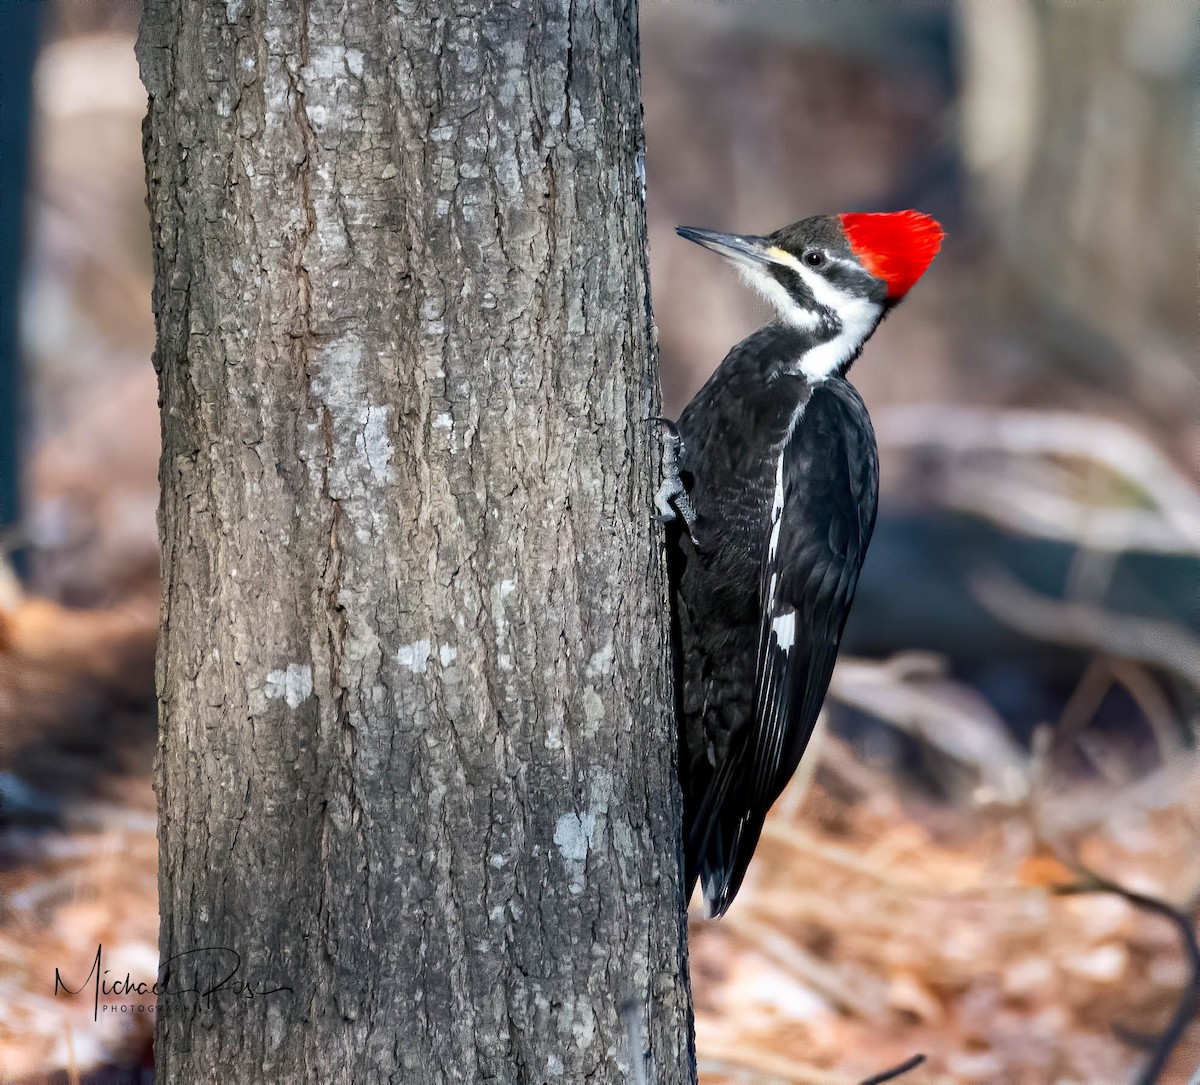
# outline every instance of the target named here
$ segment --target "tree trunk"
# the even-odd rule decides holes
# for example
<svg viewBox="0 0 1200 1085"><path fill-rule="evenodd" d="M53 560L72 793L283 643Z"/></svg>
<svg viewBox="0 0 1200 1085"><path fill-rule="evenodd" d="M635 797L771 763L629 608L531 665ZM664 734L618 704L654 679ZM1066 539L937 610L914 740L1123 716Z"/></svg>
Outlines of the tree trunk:
<svg viewBox="0 0 1200 1085"><path fill-rule="evenodd" d="M160 1082L635 1082L631 1046L649 1050L657 1085L693 1081L662 553L652 510L657 441L643 420L657 409L645 262L635 5L596 0L523 0L511 5L325 0L148 0L137 53L151 101L144 137L153 225L163 435L160 812L163 983L157 1048Z"/></svg>

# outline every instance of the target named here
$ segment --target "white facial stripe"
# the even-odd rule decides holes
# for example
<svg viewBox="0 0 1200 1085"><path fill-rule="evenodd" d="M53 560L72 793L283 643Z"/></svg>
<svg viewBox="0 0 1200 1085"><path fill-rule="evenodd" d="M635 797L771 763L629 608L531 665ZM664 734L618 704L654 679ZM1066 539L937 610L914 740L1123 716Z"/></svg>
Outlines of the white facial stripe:
<svg viewBox="0 0 1200 1085"><path fill-rule="evenodd" d="M769 250L769 254L774 260L799 274L818 303L838 313L840 303L847 296L827 281L824 277L804 265L792 254L782 248L774 247ZM825 254L827 260L832 262L836 259Z"/></svg>
<svg viewBox="0 0 1200 1085"><path fill-rule="evenodd" d="M850 294L838 288L814 270L806 267L784 250L772 249L771 254L799 274L817 302L834 312L842 326L842 330L834 339L813 348L804 355L799 368L811 380L822 381L839 370L873 331L881 315L882 307L871 300ZM831 260L846 263L836 258L826 256Z"/></svg>
<svg viewBox="0 0 1200 1085"><path fill-rule="evenodd" d="M821 319L818 313L800 306L781 284L759 264L743 263L739 262L738 267L747 283L765 297L768 302L774 307L782 319L799 328L810 329L815 328Z"/></svg>
<svg viewBox="0 0 1200 1085"><path fill-rule="evenodd" d="M790 265L801 277L817 301L822 305L840 314L841 306L845 304L847 299L854 300L814 270L805 266L793 258Z"/></svg>
<svg viewBox="0 0 1200 1085"><path fill-rule="evenodd" d="M806 267L791 252L774 246L768 251L772 259L794 271L800 276L817 302L835 313L842 326L841 332L831 341L818 345L806 353L800 364L801 371L812 380L821 381L839 370L872 332L881 315L882 307L874 302L848 293L835 286L813 269ZM825 254L829 261L851 266L850 262ZM814 315L791 302L793 309ZM813 319L809 327L815 326L817 320Z"/></svg>
<svg viewBox="0 0 1200 1085"><path fill-rule="evenodd" d="M811 381L822 381L838 371L858 349L876 327L883 308L876 303L841 290L815 271L805 266L791 253L779 247L772 247L767 251L772 260L796 272L804 282L817 303L835 314L843 328L834 339L806 351L799 368ZM748 283L762 294L774 307L782 319L799 328L812 330L821 323L821 314L800 305L776 279L755 262L736 260L737 265ZM827 260L853 267L852 262L826 254Z"/></svg>

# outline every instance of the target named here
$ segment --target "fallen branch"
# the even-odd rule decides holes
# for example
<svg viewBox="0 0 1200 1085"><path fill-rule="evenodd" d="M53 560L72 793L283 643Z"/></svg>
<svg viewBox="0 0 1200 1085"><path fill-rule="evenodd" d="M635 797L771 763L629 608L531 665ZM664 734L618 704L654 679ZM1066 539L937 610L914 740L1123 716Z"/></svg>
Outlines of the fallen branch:
<svg viewBox="0 0 1200 1085"><path fill-rule="evenodd" d="M1102 464L1114 475L1133 483L1154 506L1154 510L1086 505L1065 494L1022 488L1019 495L1010 489L996 491L989 481L988 494L957 492L952 495L958 502L970 502L972 510L1028 533L1075 540L1090 548L1124 550L1136 547L1158 551L1194 553L1200 548L1200 496L1193 485L1159 450L1131 428L1111 420L1072 413L1019 410L982 410L938 404L895 407L881 413L875 427L881 443L891 447L939 448L961 457L968 453L995 452L1016 458L1067 457Z"/></svg>
<svg viewBox="0 0 1200 1085"><path fill-rule="evenodd" d="M702 1074L727 1075L734 1073L743 1079L773 1083L786 1082L790 1085L857 1085L857 1080L842 1073L803 1063L789 1057L780 1056L745 1045L733 1045L709 1037L704 1043L705 1056L699 1060L698 1068Z"/></svg>
<svg viewBox="0 0 1200 1085"><path fill-rule="evenodd" d="M898 1065L873 1076L862 1081L859 1085L882 1085L899 1077L920 1066L927 1060L923 1054L916 1054Z"/></svg>
<svg viewBox="0 0 1200 1085"><path fill-rule="evenodd" d="M1164 1032L1157 1038L1149 1060L1138 1079L1138 1085L1155 1085L1166 1067L1172 1053L1200 1009L1200 945L1191 919L1179 909L1161 899L1129 889L1077 864L1085 879L1078 884L1054 888L1055 895L1076 895L1090 893L1110 893L1121 897L1135 906L1165 918L1175 926L1181 937L1191 971L1190 981L1182 991L1174 1015Z"/></svg>
<svg viewBox="0 0 1200 1085"><path fill-rule="evenodd" d="M1145 667L1127 660L1114 658L1106 661L1114 679L1129 695L1141 712L1154 736L1162 764L1173 764L1181 752L1180 736L1173 709L1159 682Z"/></svg>
<svg viewBox="0 0 1200 1085"><path fill-rule="evenodd" d="M881 1020L886 1012L886 1004L869 990L864 991L840 970L822 961L768 921L752 917L744 907L737 914L732 913L722 922L737 935L748 942L762 955L778 964L790 974L803 980L809 987L830 1004L863 1020Z"/></svg>
<svg viewBox="0 0 1200 1085"><path fill-rule="evenodd" d="M1165 622L1132 615L1118 614L1090 604L1054 599L1031 590L1014 577L998 568L975 574L971 582L972 591L978 601L1001 622L1038 640L1068 645L1076 645L1157 666L1178 677L1194 688L1200 688L1200 642L1176 626Z"/></svg>
<svg viewBox="0 0 1200 1085"><path fill-rule="evenodd" d="M1119 896L1134 906L1167 919L1179 931L1190 969L1190 979L1181 992L1175 1012L1165 1031L1153 1041L1150 1059L1138 1078L1138 1085L1154 1085L1159 1079L1177 1045L1200 1008L1200 944L1190 916L1183 910L1158 897L1130 889L1092 870L1070 852L1056 835L1047 831L1041 798L1049 777L1053 747L1062 748L1062 742L1052 738L1049 729L1043 728L1034 734L1032 765L1032 787L1027 810L1030 826L1036 838L1046 845L1063 865L1076 872L1080 880L1073 884L1048 887L1054 896L1067 896L1094 893L1107 893ZM1076 720L1071 736L1078 744L1084 740L1086 720ZM1187 909L1193 912L1198 902L1194 898ZM1164 753L1164 765L1171 764Z"/></svg>
<svg viewBox="0 0 1200 1085"><path fill-rule="evenodd" d="M929 659L920 656L915 662L924 662L924 670L916 669L910 653L882 663L851 659L840 660L829 689L836 700L854 707L905 732L972 770L979 782L977 799L1010 803L1019 802L1027 793L1028 765L1025 753L1011 738L997 714L979 697L968 703L962 690L952 697L944 682L929 676L924 682L909 680L929 675Z"/></svg>
<svg viewBox="0 0 1200 1085"><path fill-rule="evenodd" d="M791 1085L879 1085L894 1080L926 1062L925 1055L918 1054L889 1069L863 1080L851 1078L842 1073L798 1062L792 1059L750 1049L736 1049L710 1039L704 1045L711 1054L700 1061L699 1068L702 1074L727 1074L732 1071L745 1080L748 1073L753 1081L787 1082Z"/></svg>

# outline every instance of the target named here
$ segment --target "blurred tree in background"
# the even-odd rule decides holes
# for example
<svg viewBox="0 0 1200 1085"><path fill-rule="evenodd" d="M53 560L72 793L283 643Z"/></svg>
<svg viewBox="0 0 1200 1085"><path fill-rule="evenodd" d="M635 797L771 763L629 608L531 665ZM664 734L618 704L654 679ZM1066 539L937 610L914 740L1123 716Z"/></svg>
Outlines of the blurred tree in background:
<svg viewBox="0 0 1200 1085"><path fill-rule="evenodd" d="M0 164L4 179L0 187L0 546L7 550L18 544L14 534L20 518L20 478L18 466L19 439L22 427L22 383L17 328L22 260L25 249L25 201L31 121L31 78L40 35L41 11L34 5L25 5L8 13L0 43ZM7 591L0 569L0 602Z"/></svg>

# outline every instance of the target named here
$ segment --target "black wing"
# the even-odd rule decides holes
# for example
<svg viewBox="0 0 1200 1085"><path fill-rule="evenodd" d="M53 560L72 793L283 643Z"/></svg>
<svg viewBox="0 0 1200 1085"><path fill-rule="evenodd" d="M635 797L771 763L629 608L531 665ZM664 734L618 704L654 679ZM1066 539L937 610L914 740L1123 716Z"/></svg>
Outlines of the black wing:
<svg viewBox="0 0 1200 1085"><path fill-rule="evenodd" d="M718 768L697 821L698 870L710 914L723 914L736 894L757 843L765 815L794 772L810 738L832 674L838 648L874 524L878 489L878 461L873 432L862 399L846 381L834 378L815 391L780 458L769 539L762 563L760 590L761 609L754 720L741 741Z"/></svg>

